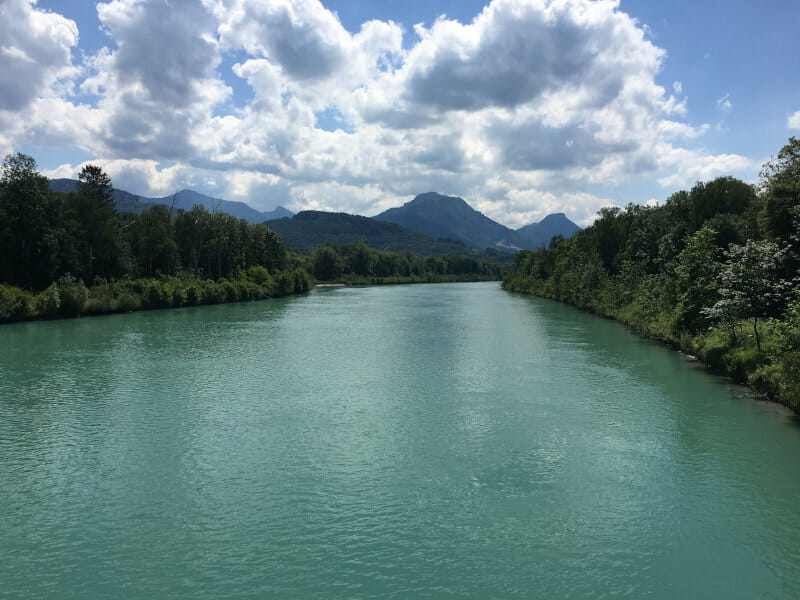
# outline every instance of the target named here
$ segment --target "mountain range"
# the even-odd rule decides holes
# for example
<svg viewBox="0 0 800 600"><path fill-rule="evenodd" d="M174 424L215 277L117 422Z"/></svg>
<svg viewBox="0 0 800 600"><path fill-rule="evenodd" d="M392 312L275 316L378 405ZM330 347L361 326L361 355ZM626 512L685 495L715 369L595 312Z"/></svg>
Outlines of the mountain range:
<svg viewBox="0 0 800 600"><path fill-rule="evenodd" d="M307 252L326 242L343 244L360 241L375 249L397 251L409 250L420 256L435 256L454 254L502 259L521 249L536 249L547 245L554 236L570 237L581 229L562 213L551 214L538 223L533 223L514 230L492 220L473 208L461 198L430 192L419 195L402 206L389 209L372 218L342 213L303 211L296 215L281 206L271 211L258 211L243 202L228 201L211 197L191 190L180 190L173 195L157 198L139 196L114 188L113 195L118 211L140 212L153 204L173 205L177 209L189 210L195 205L201 205L210 211L220 211L253 223L265 223L283 237L286 245ZM54 179L49 182L54 191L71 192L77 189L78 181L70 179Z"/></svg>
<svg viewBox="0 0 800 600"><path fill-rule="evenodd" d="M114 188L113 197L118 210L124 212L140 212L154 204L174 205L174 209L190 210L195 205L204 206L206 210L223 212L252 223L261 223L268 220L291 216L295 214L281 206L271 211L258 211L243 202L229 201L211 197L191 190L180 190L176 194L158 198L138 196L126 191ZM49 181L52 190L62 192L71 192L77 190L79 181L70 179L54 179Z"/></svg>
<svg viewBox="0 0 800 600"><path fill-rule="evenodd" d="M476 249L494 248L513 252L522 249L534 249L548 245L553 236L560 235L567 238L578 232L580 228L562 213L548 215L542 222L527 225L517 230L513 230L494 221L473 208L461 198L430 192L418 196L400 207L388 209L373 218L378 220L387 221L436 237L459 240Z"/></svg>

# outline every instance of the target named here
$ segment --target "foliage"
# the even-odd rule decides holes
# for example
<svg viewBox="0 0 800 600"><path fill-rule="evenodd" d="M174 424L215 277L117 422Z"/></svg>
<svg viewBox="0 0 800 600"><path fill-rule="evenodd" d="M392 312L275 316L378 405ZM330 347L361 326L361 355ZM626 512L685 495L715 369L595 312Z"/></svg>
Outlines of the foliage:
<svg viewBox="0 0 800 600"><path fill-rule="evenodd" d="M511 262L512 253L494 249L479 251L460 241L431 236L385 220L341 213L332 213L316 211L303 211L293 217L268 221L267 225L282 236L287 245L302 252L310 252L327 243L342 246L356 241L374 249L393 252L400 252L407 250L418 256L426 256L461 255L503 262Z"/></svg>
<svg viewBox="0 0 800 600"><path fill-rule="evenodd" d="M474 280L500 280L505 268L497 262L456 255L436 257L418 257L407 251L400 253L375 250L360 242L338 246L329 243L319 247L311 256L309 269L318 280L354 283L383 283L389 280L396 282Z"/></svg>
<svg viewBox="0 0 800 600"><path fill-rule="evenodd" d="M31 297L25 292L17 287L0 284L0 322L21 320L26 318L30 315L31 309Z"/></svg>
<svg viewBox="0 0 800 600"><path fill-rule="evenodd" d="M765 166L758 189L726 176L674 194L662 205L654 207L636 206L603 208L593 226L566 240L557 240L548 250L524 251L517 254L503 284L506 289L558 299L617 319L644 334L683 349L718 369L777 397L794 408L800 407L800 297L797 290L800 230L800 142L794 138Z"/></svg>
<svg viewBox="0 0 800 600"><path fill-rule="evenodd" d="M749 240L744 246L732 245L726 253L727 260L718 277L720 300L704 311L713 320L721 320L729 327L737 321L752 319L753 328L757 350L761 350L760 338L758 328L758 320L772 316L777 316L788 300L789 283L779 278L781 264L786 251L781 249L774 242Z"/></svg>
<svg viewBox="0 0 800 600"><path fill-rule="evenodd" d="M2 165L0 184L0 281L9 285L0 284L0 323L31 318L52 318L266 298L310 289L310 279L299 263L303 260L291 257L279 236L264 225L252 225L223 213L210 213L201 207L175 213L170 207L156 204L139 214L116 212L110 178L98 166L88 165L81 170L77 190L67 193L50 191L48 180L36 172L36 163L29 155L7 155Z"/></svg>

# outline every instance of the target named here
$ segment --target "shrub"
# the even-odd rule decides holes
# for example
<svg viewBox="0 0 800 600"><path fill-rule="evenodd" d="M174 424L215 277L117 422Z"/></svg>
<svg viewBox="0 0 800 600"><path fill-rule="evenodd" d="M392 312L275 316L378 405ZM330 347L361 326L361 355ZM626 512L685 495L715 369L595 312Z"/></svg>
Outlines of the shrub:
<svg viewBox="0 0 800 600"><path fill-rule="evenodd" d="M37 313L41 316L51 318L56 317L59 313L61 302L57 284L53 283L41 293L36 296L35 303Z"/></svg>
<svg viewBox="0 0 800 600"><path fill-rule="evenodd" d="M200 282L202 302L204 304L217 304L223 302L225 299L225 294L224 290L221 286L210 280L204 280Z"/></svg>
<svg viewBox="0 0 800 600"><path fill-rule="evenodd" d="M311 285L310 279L308 273L304 269L300 268L296 268L293 273L294 279L294 292L307 291L310 289Z"/></svg>
<svg viewBox="0 0 800 600"><path fill-rule="evenodd" d="M247 269L247 277L258 285L263 286L267 284L271 279L269 273L265 267L261 266L252 266Z"/></svg>
<svg viewBox="0 0 800 600"><path fill-rule="evenodd" d="M239 300L239 292L234 284L230 280L224 279L217 284L221 287L223 297L223 301L228 302L235 302Z"/></svg>
<svg viewBox="0 0 800 600"><path fill-rule="evenodd" d="M142 299L139 295L129 291L123 291L117 298L119 310L123 312L139 311L142 307Z"/></svg>
<svg viewBox="0 0 800 600"><path fill-rule="evenodd" d="M90 314L104 314L117 312L119 308L119 302L114 298L109 295L97 296L92 297L91 294L86 306L86 312Z"/></svg>
<svg viewBox="0 0 800 600"><path fill-rule="evenodd" d="M18 321L26 318L31 315L32 298L26 292L16 287L0 284L0 322Z"/></svg>
<svg viewBox="0 0 800 600"><path fill-rule="evenodd" d="M79 316L85 312L89 295L86 287L81 280L76 280L71 274L66 274L60 278L57 282L58 293L60 298L60 314L64 316Z"/></svg>
<svg viewBox="0 0 800 600"><path fill-rule="evenodd" d="M185 288L185 294L186 298L185 303L187 305L196 305L200 304L202 300L200 291L197 285L191 284L189 287Z"/></svg>
<svg viewBox="0 0 800 600"><path fill-rule="evenodd" d="M294 289L294 278L292 274L285 271L278 272L276 279L276 295L281 296L285 296L293 293Z"/></svg>

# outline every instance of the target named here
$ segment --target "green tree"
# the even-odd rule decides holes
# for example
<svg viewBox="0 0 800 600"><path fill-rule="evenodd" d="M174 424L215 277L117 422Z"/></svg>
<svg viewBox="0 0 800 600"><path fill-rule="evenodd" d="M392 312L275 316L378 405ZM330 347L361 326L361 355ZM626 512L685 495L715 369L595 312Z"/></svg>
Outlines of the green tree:
<svg viewBox="0 0 800 600"><path fill-rule="evenodd" d="M43 289L56 275L59 263L58 250L64 233L59 223L58 207L50 190L48 180L36 171L36 162L32 157L19 153L5 156L0 179L0 280L28 288Z"/></svg>
<svg viewBox="0 0 800 600"><path fill-rule="evenodd" d="M760 185L765 198L763 217L767 233L774 239L780 241L787 241L796 231L795 211L800 204L800 141L793 136L776 156L765 164L760 175Z"/></svg>
<svg viewBox="0 0 800 600"><path fill-rule="evenodd" d="M98 166L88 165L81 170L79 177L80 182L77 191L69 196L65 209L65 214L74 249L74 272L90 283L96 276L106 277L122 275L123 270L123 249L119 227L119 220L113 204L111 180Z"/></svg>
<svg viewBox="0 0 800 600"><path fill-rule="evenodd" d="M773 242L749 240L744 246L732 245L726 253L727 260L718 277L720 300L705 312L709 317L729 323L735 318L752 320L757 350L761 351L760 335L758 327L759 319L777 315L787 303L791 289L790 283L780 278L781 264L786 251Z"/></svg>
<svg viewBox="0 0 800 600"><path fill-rule="evenodd" d="M326 243L315 250L312 259L312 266L314 277L322 281L329 281L340 277L343 272L343 262L335 247Z"/></svg>
<svg viewBox="0 0 800 600"><path fill-rule="evenodd" d="M679 291L676 324L679 330L698 331L706 324L706 318L701 310L714 306L718 298L717 279L721 265L718 261L719 251L715 241L716 232L708 227L703 227L688 238L686 246L679 256L675 271Z"/></svg>
<svg viewBox="0 0 800 600"><path fill-rule="evenodd" d="M784 145L776 156L771 159L764 165L760 174L760 187L766 191L771 187L777 185L786 185L796 188L800 183L800 140L794 137L791 137L788 144Z"/></svg>
<svg viewBox="0 0 800 600"><path fill-rule="evenodd" d="M169 207L161 204L154 204L136 217L132 224L132 235L131 246L139 273L152 277L155 273L172 274L177 271L179 261L177 245L174 238L173 226Z"/></svg>

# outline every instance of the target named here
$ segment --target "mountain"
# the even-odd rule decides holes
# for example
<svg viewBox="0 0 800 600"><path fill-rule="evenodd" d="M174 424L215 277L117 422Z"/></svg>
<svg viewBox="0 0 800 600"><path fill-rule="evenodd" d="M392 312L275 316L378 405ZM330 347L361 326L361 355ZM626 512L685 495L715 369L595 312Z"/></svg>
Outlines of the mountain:
<svg viewBox="0 0 800 600"><path fill-rule="evenodd" d="M360 241L374 249L400 252L407 250L419 256L461 255L494 260L510 260L510 255L496 251L492 252L479 252L462 242L436 238L387 221L381 221L367 217L347 214L316 211L302 211L290 218L283 218L265 222L267 226L282 236L286 245L304 252L309 252L327 242L339 245Z"/></svg>
<svg viewBox="0 0 800 600"><path fill-rule="evenodd" d="M516 232L490 219L474 209L461 198L441 195L433 192L419 195L401 207L389 209L373 218L378 220L391 222L435 237L459 240L476 249L494 248L513 252L521 248Z"/></svg>
<svg viewBox="0 0 800 600"><path fill-rule="evenodd" d="M123 190L113 188L113 198L115 202L117 210L121 212L142 212L148 205L141 201L140 197ZM54 179L50 181L50 188L54 191L67 193L77 191L79 181L70 179Z"/></svg>
<svg viewBox="0 0 800 600"><path fill-rule="evenodd" d="M561 235L567 239L582 229L573 222L563 213L555 213L547 216L540 222L527 225L516 230L518 237L523 244L525 248L532 249L548 246L551 239L557 235Z"/></svg>
<svg viewBox="0 0 800 600"><path fill-rule="evenodd" d="M174 194L159 198L153 198L137 196L126 191L114 188L113 195L117 209L122 212L140 212L153 204L162 204L170 206L174 203L175 209L191 210L194 205L203 205L206 210L223 212L252 223L259 223L268 220L292 216L292 212L280 206L271 211L259 211L252 208L244 202L230 201L215 198L190 190L181 190ZM50 186L54 191L65 192L76 191L79 181L69 179L55 179L50 181Z"/></svg>
<svg viewBox="0 0 800 600"><path fill-rule="evenodd" d="M535 249L548 244L553 236L562 235L567 239L581 229L562 213L548 215L541 222L528 225L515 231L496 222L475 210L461 198L432 193L420 194L400 207L390 209L376 216L375 219L396 223L413 230L437 237L449 238L461 241L474 248L481 249L489 248L511 252L523 249Z"/></svg>
<svg viewBox="0 0 800 600"><path fill-rule="evenodd" d="M223 212L240 219L244 219L251 223L261 223L268 220L291 216L294 214L281 206L271 211L257 211L244 202L234 201L229 201L211 197L191 190L179 190L176 195L170 195L160 198L141 198L142 202L149 204L159 203L171 206L175 197L175 208L188 211L195 205L203 205L207 211Z"/></svg>

